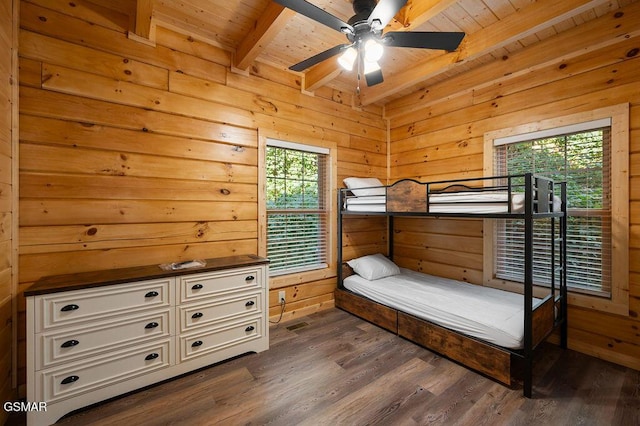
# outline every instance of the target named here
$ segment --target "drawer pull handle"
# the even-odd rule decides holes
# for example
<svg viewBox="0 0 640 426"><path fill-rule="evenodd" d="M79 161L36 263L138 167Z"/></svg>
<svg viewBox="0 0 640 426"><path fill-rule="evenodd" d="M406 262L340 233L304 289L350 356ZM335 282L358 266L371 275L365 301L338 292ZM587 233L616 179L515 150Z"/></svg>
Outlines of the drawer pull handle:
<svg viewBox="0 0 640 426"><path fill-rule="evenodd" d="M62 313L63 312L67 312L77 310L79 309L79 306L75 304L70 304L61 308Z"/></svg>
<svg viewBox="0 0 640 426"><path fill-rule="evenodd" d="M151 353L144 358L148 361L156 359L160 356L156 353Z"/></svg>
<svg viewBox="0 0 640 426"><path fill-rule="evenodd" d="M158 327L160 325L156 322L149 322L145 327L145 329L150 329Z"/></svg>
<svg viewBox="0 0 640 426"><path fill-rule="evenodd" d="M66 378L62 380L61 384L65 385L68 384L75 382L78 380L79 380L79 376L71 375L73 376L66 377Z"/></svg>
<svg viewBox="0 0 640 426"><path fill-rule="evenodd" d="M203 343L203 342L199 340L194 342L193 342L191 346L194 347L198 347L202 345Z"/></svg>
<svg viewBox="0 0 640 426"><path fill-rule="evenodd" d="M145 294L145 298L150 298L158 296L160 294L156 291L151 291Z"/></svg>
<svg viewBox="0 0 640 426"><path fill-rule="evenodd" d="M253 326L249 326L244 330L247 332L253 331L256 328Z"/></svg>
<svg viewBox="0 0 640 426"><path fill-rule="evenodd" d="M252 275L248 276L245 278L245 282L246 280L247 282L255 280L255 277Z"/></svg>
<svg viewBox="0 0 640 426"><path fill-rule="evenodd" d="M192 290L198 290L203 288L203 285L201 284L196 284L192 286Z"/></svg>
<svg viewBox="0 0 640 426"><path fill-rule="evenodd" d="M75 346L79 344L79 341L75 340L70 340L63 343L62 343L61 347L63 348L67 348Z"/></svg>
<svg viewBox="0 0 640 426"><path fill-rule="evenodd" d="M192 319L195 319L203 317L203 313L199 312L197 312L192 315Z"/></svg>
<svg viewBox="0 0 640 426"><path fill-rule="evenodd" d="M253 301L249 301L247 302L246 302L245 306L248 307L255 305L255 302Z"/></svg>

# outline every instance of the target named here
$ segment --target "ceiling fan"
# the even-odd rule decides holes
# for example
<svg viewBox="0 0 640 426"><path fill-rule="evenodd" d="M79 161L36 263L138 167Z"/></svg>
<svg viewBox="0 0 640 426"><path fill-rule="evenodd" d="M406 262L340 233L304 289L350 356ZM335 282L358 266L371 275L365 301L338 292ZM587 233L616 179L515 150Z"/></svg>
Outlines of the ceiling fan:
<svg viewBox="0 0 640 426"><path fill-rule="evenodd" d="M339 54L338 63L344 68L350 71L357 62L359 82L361 72L363 72L368 86L372 86L383 82L382 72L378 63L383 53L385 46L436 49L452 51L457 48L465 35L461 32L388 32L383 34L383 29L407 2L407 0L370 0L353 0L353 9L355 13L347 22L304 0L273 0L277 3L328 27L345 34L349 42L331 48L289 67L292 71L302 71Z"/></svg>

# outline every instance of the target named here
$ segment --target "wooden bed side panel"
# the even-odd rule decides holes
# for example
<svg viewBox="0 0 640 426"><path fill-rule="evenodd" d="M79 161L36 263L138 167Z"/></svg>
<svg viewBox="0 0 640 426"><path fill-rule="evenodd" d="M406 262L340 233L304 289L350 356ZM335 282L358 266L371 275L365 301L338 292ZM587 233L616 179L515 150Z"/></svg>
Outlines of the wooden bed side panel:
<svg viewBox="0 0 640 426"><path fill-rule="evenodd" d="M399 311L398 316L398 334L412 341L437 352L468 367L493 378L498 381L511 386L511 354L504 350L491 346L436 325Z"/></svg>
<svg viewBox="0 0 640 426"><path fill-rule="evenodd" d="M388 307L377 303L344 290L336 289L335 294L335 306L346 311L362 318L392 332L397 334L398 314L397 310Z"/></svg>
<svg viewBox="0 0 640 426"><path fill-rule="evenodd" d="M391 186L387 187L386 199L388 212L427 212L427 206L426 186L415 181L409 180L404 180L396 183Z"/></svg>
<svg viewBox="0 0 640 426"><path fill-rule="evenodd" d="M538 306L533 312L532 318L533 336L533 346L535 347L545 339L552 331L554 327L554 307L555 305L552 297L550 297L544 301L542 305Z"/></svg>

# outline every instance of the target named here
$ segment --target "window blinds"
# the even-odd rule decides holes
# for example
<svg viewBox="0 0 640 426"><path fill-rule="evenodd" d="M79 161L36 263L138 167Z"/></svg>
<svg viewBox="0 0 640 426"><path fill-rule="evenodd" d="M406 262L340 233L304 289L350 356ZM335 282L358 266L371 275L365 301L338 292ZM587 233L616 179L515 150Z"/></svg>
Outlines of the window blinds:
<svg viewBox="0 0 640 426"><path fill-rule="evenodd" d="M571 290L610 297L611 285L611 245L610 168L609 150L610 138L610 126L593 129L582 129L578 132L553 136L545 135L543 139L508 142L499 140L494 148L495 171L500 175L525 173L530 171L567 183L568 215L567 252L567 281ZM497 223L495 230L496 255L495 260L495 277L512 281L522 282L524 255L523 221L503 220ZM552 249L549 234L550 221L536 221L534 229L534 283L544 285L550 284L551 267L545 266L544 259L548 259L547 252Z"/></svg>
<svg viewBox="0 0 640 426"><path fill-rule="evenodd" d="M302 150L298 144L291 144L284 146L267 146L266 191L267 217L267 255L270 260L270 275L279 275L327 267L328 248L328 222L329 216L326 192L328 187L327 177L328 155L316 150Z"/></svg>

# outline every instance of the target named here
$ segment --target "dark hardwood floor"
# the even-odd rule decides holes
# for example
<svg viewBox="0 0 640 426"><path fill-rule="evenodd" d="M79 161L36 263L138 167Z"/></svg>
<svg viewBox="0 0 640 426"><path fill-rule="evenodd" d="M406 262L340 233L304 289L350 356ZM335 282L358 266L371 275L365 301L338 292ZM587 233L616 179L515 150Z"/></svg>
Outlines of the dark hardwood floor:
<svg viewBox="0 0 640 426"><path fill-rule="evenodd" d="M535 364L533 399L523 399L521 387L508 388L340 310L332 309L271 328L271 349L259 354L251 354L79 411L60 420L60 425L263 425L356 425L375 424L400 425L640 425L640 372L548 344L538 352Z"/></svg>

